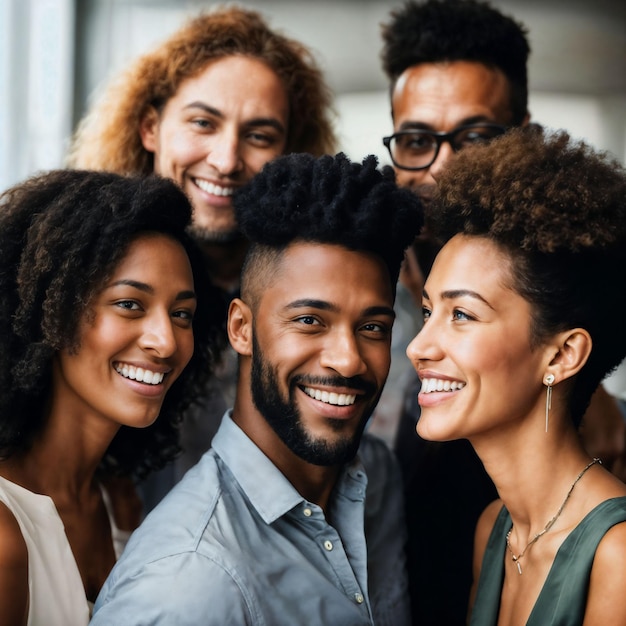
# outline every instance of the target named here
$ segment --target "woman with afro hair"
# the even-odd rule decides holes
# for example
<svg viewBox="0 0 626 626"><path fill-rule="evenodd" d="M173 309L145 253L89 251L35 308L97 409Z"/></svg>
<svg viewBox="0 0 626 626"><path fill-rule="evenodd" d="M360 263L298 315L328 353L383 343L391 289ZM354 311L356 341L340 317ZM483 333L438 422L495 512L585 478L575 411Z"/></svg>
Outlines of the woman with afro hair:
<svg viewBox="0 0 626 626"><path fill-rule="evenodd" d="M0 592L0 624L64 626L88 624L91 605L137 520L119 520L112 495L114 481L139 478L170 461L177 451L177 426L182 412L198 394L221 352L225 310L217 291L207 283L201 259L186 231L191 221L191 205L175 183L154 176L143 179L79 170L44 173L13 187L0 196Z"/></svg>
<svg viewBox="0 0 626 626"><path fill-rule="evenodd" d="M626 173L620 164L561 133L516 129L488 145L465 149L440 177L438 197L429 217L432 228L444 243L426 282L423 300L424 327L406 350L420 377L418 435L433 442L468 438L495 484L500 498L486 508L476 528L471 625L625 624L626 617L626 486L585 452L579 437L579 424L595 388L626 357L626 327L623 316L626 305Z"/></svg>

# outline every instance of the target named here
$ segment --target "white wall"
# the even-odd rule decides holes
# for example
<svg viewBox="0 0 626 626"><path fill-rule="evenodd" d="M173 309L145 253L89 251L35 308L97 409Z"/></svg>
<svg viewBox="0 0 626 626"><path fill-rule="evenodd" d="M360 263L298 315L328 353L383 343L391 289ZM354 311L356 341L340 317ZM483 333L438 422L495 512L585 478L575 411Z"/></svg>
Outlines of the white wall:
<svg viewBox="0 0 626 626"><path fill-rule="evenodd" d="M60 166L63 160L72 123L74 0L0 0L0 186L1 190L35 172Z"/></svg>

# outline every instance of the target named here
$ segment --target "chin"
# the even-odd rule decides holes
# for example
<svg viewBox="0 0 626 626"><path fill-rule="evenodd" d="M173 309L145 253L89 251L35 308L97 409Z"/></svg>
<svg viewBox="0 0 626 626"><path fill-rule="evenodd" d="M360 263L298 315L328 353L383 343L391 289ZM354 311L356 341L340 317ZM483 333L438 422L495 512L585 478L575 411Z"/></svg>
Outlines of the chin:
<svg viewBox="0 0 626 626"><path fill-rule="evenodd" d="M424 415L424 411L422 408L422 413L416 425L416 433L424 440L436 442L442 442L454 440L461 438L461 436L450 431L450 428L446 428L445 418L439 418L435 424Z"/></svg>
<svg viewBox="0 0 626 626"><path fill-rule="evenodd" d="M241 233L238 228L234 225L227 228L218 229L207 226L194 224L190 227L189 231L196 241L200 243L215 244L224 244L233 243L239 241L242 237Z"/></svg>

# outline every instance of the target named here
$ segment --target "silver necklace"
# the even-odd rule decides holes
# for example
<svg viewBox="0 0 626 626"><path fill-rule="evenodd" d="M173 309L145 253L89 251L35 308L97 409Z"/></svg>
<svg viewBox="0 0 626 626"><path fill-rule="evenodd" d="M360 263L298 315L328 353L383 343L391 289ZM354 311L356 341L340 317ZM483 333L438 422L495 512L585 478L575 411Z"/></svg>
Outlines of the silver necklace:
<svg viewBox="0 0 626 626"><path fill-rule="evenodd" d="M510 544L510 537L514 526L512 525L506 536L506 545L512 557L513 562L516 564L519 574L522 575L522 568L519 560L524 556L528 549L542 536L550 530L561 514L573 491L575 486L587 471L594 465L602 461L598 458L594 458L578 475L572 484L564 500L556 514L539 533L534 536L520 554L515 555Z"/></svg>

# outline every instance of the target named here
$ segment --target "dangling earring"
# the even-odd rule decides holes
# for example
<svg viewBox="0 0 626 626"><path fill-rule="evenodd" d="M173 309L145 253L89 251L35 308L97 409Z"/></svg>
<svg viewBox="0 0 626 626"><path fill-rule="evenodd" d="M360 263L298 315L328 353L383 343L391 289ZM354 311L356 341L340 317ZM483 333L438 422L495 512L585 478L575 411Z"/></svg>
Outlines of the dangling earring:
<svg viewBox="0 0 626 626"><path fill-rule="evenodd" d="M555 376L552 374L548 374L545 378L544 382L547 386L546 402L545 417L545 432L548 433L549 416L549 412L551 408L552 390L552 385L555 380Z"/></svg>

